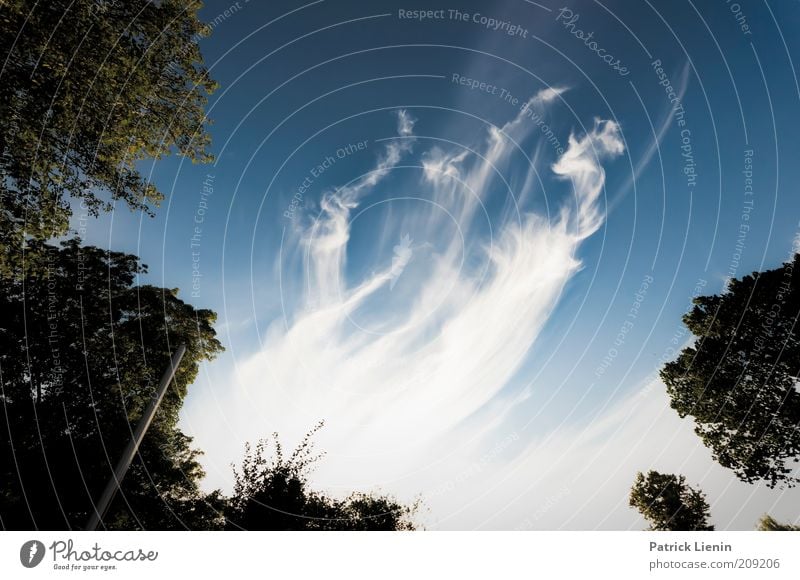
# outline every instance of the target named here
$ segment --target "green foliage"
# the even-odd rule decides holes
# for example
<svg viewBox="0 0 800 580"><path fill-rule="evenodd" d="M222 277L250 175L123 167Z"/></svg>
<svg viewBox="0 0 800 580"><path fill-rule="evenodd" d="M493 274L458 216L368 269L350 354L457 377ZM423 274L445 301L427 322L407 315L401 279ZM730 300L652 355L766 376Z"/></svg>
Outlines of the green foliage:
<svg viewBox="0 0 800 580"><path fill-rule="evenodd" d="M215 313L194 308L177 298L177 291L135 284L137 275L146 271L135 256L82 246L74 239L56 247L33 240L36 260L22 276L4 279L0 289L0 421L0 478L4 483L0 498L0 521L6 529L49 529L82 528L144 409L151 398L173 351L183 342L188 350L118 494L106 520L107 527L126 529L208 528L220 525L221 498L216 493L204 498L197 486L203 474L190 439L177 428L179 409L201 361L211 359L222 350L212 326Z"/></svg>
<svg viewBox="0 0 800 580"><path fill-rule="evenodd" d="M753 274L731 282L725 294L697 297L694 307L683 319L697 339L694 345L683 350L676 360L665 365L661 372L674 409L683 417L692 416L695 422L695 430L720 464L733 470L745 482L764 480L771 487L778 485L793 486L797 480L787 462L797 462L800 454L800 392L797 388L800 369L800 344L796 328L800 307L800 274L796 273L800 260L799 254L778 269Z"/></svg>
<svg viewBox="0 0 800 580"><path fill-rule="evenodd" d="M311 438L322 426L321 422L303 440L290 456L285 456L277 434L273 434L273 451L271 459L267 458L269 441L260 440L253 449L248 443L240 470L234 469L235 479L234 495L229 501L226 514L227 529L236 530L414 530L415 526L411 519L419 505L403 506L390 497L355 492L343 500L331 498L309 489L308 472L322 455L314 455Z"/></svg>
<svg viewBox="0 0 800 580"><path fill-rule="evenodd" d="M132 209L150 212L164 196L137 170L137 163L176 151L194 161L210 161L204 109L208 96L216 87L204 66L196 41L210 30L196 18L201 3L193 0L47 0L5 0L0 11L0 57L4 63L0 80L0 274L19 270L24 239L30 237L42 241L67 234L71 212L70 197L79 198L81 206L94 215L109 209L113 200L121 200Z"/></svg>
<svg viewBox="0 0 800 580"><path fill-rule="evenodd" d="M654 471L649 471L646 476L640 472L636 476L629 498L629 505L636 508L650 523L650 531L709 531L715 528L708 524L709 508L703 493L686 485L684 476L677 476L673 474L664 474Z"/></svg>
<svg viewBox="0 0 800 580"><path fill-rule="evenodd" d="M781 524L768 515L764 515L760 520L756 529L759 531L800 531L800 526L796 526L788 524Z"/></svg>

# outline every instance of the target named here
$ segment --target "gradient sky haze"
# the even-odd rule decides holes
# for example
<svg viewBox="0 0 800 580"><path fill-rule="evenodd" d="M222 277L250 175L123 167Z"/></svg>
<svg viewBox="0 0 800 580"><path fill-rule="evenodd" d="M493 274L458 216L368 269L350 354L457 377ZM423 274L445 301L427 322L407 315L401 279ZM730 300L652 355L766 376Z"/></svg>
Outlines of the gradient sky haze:
<svg viewBox="0 0 800 580"><path fill-rule="evenodd" d="M216 163L204 167L171 157L144 167L168 197L154 219L119 209L87 224L85 242L135 253L150 267L141 281L181 289L182 299L216 311L225 354L203 368L185 403L181 425L203 451L207 488L232 488L231 462L240 461L245 443L278 432L289 447L321 420L326 423L314 441L326 455L314 475L314 484L333 493L376 489L425 502L424 523L431 529L643 529L645 523L626 501L636 471L680 472L706 492L717 528L752 529L762 513L796 520L799 493L745 484L714 463L685 420L672 411L656 371L691 339L680 320L696 294L719 293L728 278L778 266L790 256L800 230L799 164L800 90L794 68L800 12L798 2L762 2L690 1L458 2L460 17L446 4L386 1L248 2L209 1L201 13L215 28L200 46L219 88L208 106ZM416 10L438 10L426 20L404 17Z"/></svg>

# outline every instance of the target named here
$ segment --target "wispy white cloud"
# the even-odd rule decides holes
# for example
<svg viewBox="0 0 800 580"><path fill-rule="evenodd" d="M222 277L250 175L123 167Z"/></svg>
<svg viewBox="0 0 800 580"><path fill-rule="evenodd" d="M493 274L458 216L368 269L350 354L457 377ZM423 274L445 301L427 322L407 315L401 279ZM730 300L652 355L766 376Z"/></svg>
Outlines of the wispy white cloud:
<svg viewBox="0 0 800 580"><path fill-rule="evenodd" d="M413 134L413 130L416 120L405 110L399 110L397 114L398 118L398 134L401 136L409 136Z"/></svg>
<svg viewBox="0 0 800 580"><path fill-rule="evenodd" d="M567 150L553 166L554 174L572 180L576 207L574 213L576 224L576 234L579 240L590 236L601 226L605 218L598 201L605 183L605 171L598 161L600 157L620 155L625 149L620 138L619 126L614 122L595 120L593 131L579 139L570 134ZM571 216L566 205L562 210L562 219L567 219Z"/></svg>
<svg viewBox="0 0 800 580"><path fill-rule="evenodd" d="M403 154L411 149L413 140L407 139L391 141L386 145L384 153L374 169L352 183L324 194L320 206L321 210L319 216L303 240L307 253L309 278L308 287L313 289L308 298L309 305L320 307L328 305L340 298L346 290L342 285L342 271L345 264L347 243L349 239L350 229L349 221L350 213L356 207L363 196L379 184L392 169L398 164ZM403 138L412 135L415 120L403 109L397 112L398 134Z"/></svg>
<svg viewBox="0 0 800 580"><path fill-rule="evenodd" d="M329 455L318 476L327 487L360 488L378 484L397 491L401 479L408 478L411 489L422 480L412 476L438 460L433 450L443 445L459 425L497 398L521 367L566 284L581 265L575 254L581 242L600 227L604 217L599 203L606 177L601 162L621 154L624 148L619 128L613 121L597 121L587 134L569 136L565 151L549 169L553 176L569 184L571 191L554 220L531 212L503 222L488 236L474 226L475 212L500 185L507 184L504 174L514 151L537 134L537 126L526 118L524 111L501 127L491 129L483 146L473 151L433 149L423 153L423 186L431 204L398 218L397 229L435 250L418 257L404 254L403 277L397 278L397 261L390 259L370 275L348 282L346 264L352 213L412 148L414 122L406 112L398 113L398 139L389 141L374 170L348 186L325 193L319 218L303 236L307 290L303 307L270 327L258 353L238 365L239 402L252 416L242 420L242 439L253 439L275 429L292 442L319 419L328 421L318 440ZM528 104L543 109L565 90L549 89L534 96ZM404 302L389 302L387 292L396 285L393 294L410 297ZM548 168L528 167L527 172L548 172ZM433 216L431 205L447 210Z"/></svg>

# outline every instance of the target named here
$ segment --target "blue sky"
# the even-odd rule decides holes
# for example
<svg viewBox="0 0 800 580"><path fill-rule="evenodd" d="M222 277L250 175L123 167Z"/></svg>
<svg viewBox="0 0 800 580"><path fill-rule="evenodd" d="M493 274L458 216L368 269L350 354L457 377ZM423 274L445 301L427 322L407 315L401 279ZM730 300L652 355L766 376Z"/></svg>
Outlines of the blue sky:
<svg viewBox="0 0 800 580"><path fill-rule="evenodd" d="M185 402L182 424L204 451L208 487L231 488L231 462L240 460L244 443L278 430L289 445L321 419L327 422L316 443L327 453L314 482L335 494L353 489L383 489L404 499L421 495L430 509L425 522L433 528L642 528L644 522L626 506L626 494L637 470L682 472L707 492L718 527L749 529L763 512L795 520L798 495L741 484L715 463L669 406L656 370L689 339L679 320L694 294L722 291L727 277L776 266L788 257L800 227L796 130L800 121L800 91L792 62L799 52L791 33L800 19L797 2L588 2L461 2L458 16L445 5L326 1L316 2L208 2L201 14L216 25L200 46L220 88L209 104L216 164L200 167L173 157L143 168L168 197L155 219L121 210L88 224L86 242L138 253L151 269L146 281L180 289L184 299L219 312L218 331L228 351L203 369ZM412 10L435 10L425 20L414 19Z"/></svg>

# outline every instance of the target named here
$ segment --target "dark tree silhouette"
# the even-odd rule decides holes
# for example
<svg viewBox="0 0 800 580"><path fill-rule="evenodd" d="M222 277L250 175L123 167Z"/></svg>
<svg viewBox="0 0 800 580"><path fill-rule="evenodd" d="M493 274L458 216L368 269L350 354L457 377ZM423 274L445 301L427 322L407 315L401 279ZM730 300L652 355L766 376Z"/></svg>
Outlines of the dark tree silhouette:
<svg viewBox="0 0 800 580"><path fill-rule="evenodd" d="M95 214L108 209L112 200L121 200L134 209L148 211L164 197L136 168L139 160L158 158L174 150L196 161L209 160L205 112L206 96L217 87L207 73L196 41L210 30L196 18L201 2L190 0L117 0L4 0L0 14L0 175L0 273L18 269L25 236L43 241L66 234L71 213L69 197L78 198L86 209Z"/></svg>
<svg viewBox="0 0 800 580"><path fill-rule="evenodd" d="M778 522L769 515L765 515L758 521L757 531L800 531L800 526L798 526L787 524L782 524Z"/></svg>
<svg viewBox="0 0 800 580"><path fill-rule="evenodd" d="M235 488L226 513L227 529L232 530L396 530L415 530L412 518L419 505L404 506L390 497L355 492L345 499L334 499L309 489L308 474L313 465L322 456L314 454L311 436L322 427L321 423L306 436L298 447L287 458L284 454L277 434L273 434L272 457L267 457L269 445L267 440L260 440L253 449L248 443L240 470L234 469Z"/></svg>
<svg viewBox="0 0 800 580"><path fill-rule="evenodd" d="M640 472L636 476L629 498L629 505L637 509L650 524L650 531L709 531L715 528L708 523L709 515L709 507L702 492L696 490L685 484L685 477L672 474L664 474L654 471L649 471L646 476Z"/></svg>
<svg viewBox="0 0 800 580"><path fill-rule="evenodd" d="M210 528L220 524L221 500L217 493L206 497L197 489L202 472L190 439L177 428L179 409L201 361L211 359L222 350L213 330L214 312L194 308L178 299L176 290L134 284L137 275L146 271L135 256L80 246L77 240L63 242L59 248L33 240L35 260L23 277L4 278L0 287L0 477L0 523L6 529L82 529L114 467L173 352L180 343L187 344L187 352L132 465L106 519L106 527L130 529Z"/></svg>
<svg viewBox="0 0 800 580"><path fill-rule="evenodd" d="M797 480L787 462L797 462L800 454L800 396L797 377L800 370L800 344L796 327L800 308L800 254L792 260L775 269L732 280L726 292L720 295L698 297L692 310L684 316L684 322L697 338L696 344L684 349L675 361L666 364L661 372L673 407L682 417L693 416L695 423L695 430L720 464L733 470L746 483L764 479L771 488L779 484L792 487Z"/></svg>

